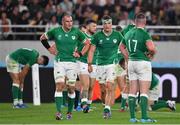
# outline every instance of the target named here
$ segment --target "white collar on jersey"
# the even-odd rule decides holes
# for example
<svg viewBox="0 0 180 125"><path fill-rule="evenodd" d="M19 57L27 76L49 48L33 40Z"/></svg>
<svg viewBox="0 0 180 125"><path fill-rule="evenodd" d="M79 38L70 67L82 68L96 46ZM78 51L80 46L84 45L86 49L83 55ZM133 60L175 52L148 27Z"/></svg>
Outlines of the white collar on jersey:
<svg viewBox="0 0 180 125"><path fill-rule="evenodd" d="M70 32L72 28L68 31L65 31L64 27L62 25L62 28L65 33L69 33Z"/></svg>

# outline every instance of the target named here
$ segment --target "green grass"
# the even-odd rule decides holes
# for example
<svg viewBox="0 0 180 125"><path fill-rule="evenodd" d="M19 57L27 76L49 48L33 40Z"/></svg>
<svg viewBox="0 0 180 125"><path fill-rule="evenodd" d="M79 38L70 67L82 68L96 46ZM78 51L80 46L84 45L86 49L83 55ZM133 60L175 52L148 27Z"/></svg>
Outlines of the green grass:
<svg viewBox="0 0 180 125"><path fill-rule="evenodd" d="M73 118L70 120L66 120L65 117L66 112L66 108L63 108L64 119L60 121L55 120L55 104L51 103L43 104L40 106L33 106L32 104L28 104L29 108L25 109L13 109L11 104L9 103L1 103L0 106L0 124L129 124L129 112L119 112L119 104L115 104L112 108L112 118L107 120L108 119L103 119L102 114L103 108L101 104L99 103L94 103L93 106L94 111L93 111L89 113L85 114L81 112L73 112ZM158 121L157 123L160 124L180 124L180 104L177 104L176 108L177 108L176 112L172 112L167 109L162 109L155 112L150 112L148 116L152 117ZM140 117L140 112L136 112L138 120Z"/></svg>

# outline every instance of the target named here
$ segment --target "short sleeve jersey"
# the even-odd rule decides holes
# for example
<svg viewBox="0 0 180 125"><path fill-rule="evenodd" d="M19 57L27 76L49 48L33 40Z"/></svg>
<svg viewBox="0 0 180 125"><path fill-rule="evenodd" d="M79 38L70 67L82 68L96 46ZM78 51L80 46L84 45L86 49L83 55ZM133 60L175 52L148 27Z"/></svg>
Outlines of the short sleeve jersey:
<svg viewBox="0 0 180 125"><path fill-rule="evenodd" d="M62 27L56 27L58 28L54 28L46 32L46 37L47 35L48 39L52 39L56 41L55 42L58 53L55 58L56 61L69 62L75 62L76 60L74 56L73 57L73 52L74 52L78 42L84 42L86 39L85 35L78 29L73 27L70 31L66 32Z"/></svg>
<svg viewBox="0 0 180 125"><path fill-rule="evenodd" d="M152 73L152 77L150 89L151 90L156 87L159 83L159 79L156 77L154 73Z"/></svg>
<svg viewBox="0 0 180 125"><path fill-rule="evenodd" d="M123 36L121 35L122 34L116 31L112 31L112 32L109 36L105 35L106 34L102 31L100 31L93 35L93 37L91 43L92 45L96 46L97 52L97 65L106 65L115 63L115 61L117 58L117 54L119 47L120 42L123 40Z"/></svg>
<svg viewBox="0 0 180 125"><path fill-rule="evenodd" d="M128 49L129 56L129 60L135 61L139 60L150 61L148 57L144 54L149 51L148 50L146 47L146 42L153 39L151 37L144 29L140 28L133 28L133 29L126 33L124 37L124 39L122 43L125 45L126 45L127 51Z"/></svg>
<svg viewBox="0 0 180 125"><path fill-rule="evenodd" d="M29 64L27 65L31 66L36 63L39 56L39 54L36 50L32 49L25 48L21 48L15 51L10 54L10 58L11 58L21 64L24 65Z"/></svg>

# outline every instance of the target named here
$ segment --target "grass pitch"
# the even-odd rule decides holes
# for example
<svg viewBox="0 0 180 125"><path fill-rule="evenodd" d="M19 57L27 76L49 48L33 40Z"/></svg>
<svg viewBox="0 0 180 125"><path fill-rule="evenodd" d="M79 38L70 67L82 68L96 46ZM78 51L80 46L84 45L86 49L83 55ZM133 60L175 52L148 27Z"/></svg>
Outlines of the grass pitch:
<svg viewBox="0 0 180 125"><path fill-rule="evenodd" d="M103 119L102 115L103 109L102 105L99 103L94 103L92 106L93 110L89 113L85 114L82 112L73 111L73 118L70 120L66 120L66 108L63 108L63 113L64 119L60 121L55 120L55 112L56 112L54 103L49 103L43 104L40 106L33 106L32 104L28 104L29 108L23 109L14 109L12 108L12 104L8 103L1 103L0 106L0 124L130 124L129 121L129 112L119 112L119 105L121 104L115 104L112 108L112 118L110 119ZM162 109L155 112L149 112L149 116L157 120L157 124L180 124L180 104L177 104L176 108L178 109L174 112L172 112L167 109ZM137 112L137 118L140 119L140 112Z"/></svg>

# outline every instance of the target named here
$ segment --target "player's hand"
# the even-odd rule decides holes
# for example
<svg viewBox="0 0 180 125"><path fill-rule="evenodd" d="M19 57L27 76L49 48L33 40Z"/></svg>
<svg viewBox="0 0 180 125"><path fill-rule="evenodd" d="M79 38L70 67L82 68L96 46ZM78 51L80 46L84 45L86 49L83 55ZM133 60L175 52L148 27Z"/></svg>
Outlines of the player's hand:
<svg viewBox="0 0 180 125"><path fill-rule="evenodd" d="M88 71L90 74L93 70L93 69L92 65L88 65Z"/></svg>
<svg viewBox="0 0 180 125"><path fill-rule="evenodd" d="M80 56L78 52L76 51L74 51L73 54L74 57L79 58Z"/></svg>
<svg viewBox="0 0 180 125"><path fill-rule="evenodd" d="M57 55L57 51L55 46L51 46L48 50L51 54L56 55Z"/></svg>
<svg viewBox="0 0 180 125"><path fill-rule="evenodd" d="M145 54L151 61L154 57L154 54L153 54L150 52L146 52Z"/></svg>

